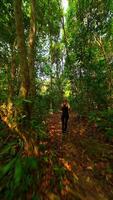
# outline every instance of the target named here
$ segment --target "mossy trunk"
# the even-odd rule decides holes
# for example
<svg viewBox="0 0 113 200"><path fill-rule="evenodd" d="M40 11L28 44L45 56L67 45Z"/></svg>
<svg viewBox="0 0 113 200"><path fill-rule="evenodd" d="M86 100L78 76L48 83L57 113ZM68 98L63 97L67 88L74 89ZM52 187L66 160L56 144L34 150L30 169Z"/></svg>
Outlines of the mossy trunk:
<svg viewBox="0 0 113 200"><path fill-rule="evenodd" d="M18 51L19 55L20 69L21 84L20 87L20 96L23 98L28 98L29 94L30 82L29 71L27 59L26 46L25 48L24 31L23 18L22 7L22 0L15 0L14 3L15 18L16 30L17 37Z"/></svg>
<svg viewBox="0 0 113 200"><path fill-rule="evenodd" d="M28 64L26 48L25 44L24 33L23 17L22 8L22 0L15 0L14 2L15 20L16 29L17 39L18 50L20 70L20 84L19 95L21 99L23 102L21 106L20 111L23 116L25 116L25 122L27 121L26 125L27 123L28 125L28 121L30 118L30 108L28 100L29 100L30 84L29 68Z"/></svg>
<svg viewBox="0 0 113 200"><path fill-rule="evenodd" d="M33 97L34 97L36 93L35 82L35 65L34 61L36 53L35 47L36 33L36 0L31 0L30 3L31 10L30 23L29 37L28 56L28 62L29 68L30 84L30 96Z"/></svg>

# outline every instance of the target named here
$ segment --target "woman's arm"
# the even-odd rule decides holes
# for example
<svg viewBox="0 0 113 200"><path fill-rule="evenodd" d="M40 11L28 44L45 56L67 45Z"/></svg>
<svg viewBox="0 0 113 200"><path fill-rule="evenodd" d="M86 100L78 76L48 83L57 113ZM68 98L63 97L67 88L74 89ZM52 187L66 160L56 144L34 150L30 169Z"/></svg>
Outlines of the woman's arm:
<svg viewBox="0 0 113 200"><path fill-rule="evenodd" d="M68 102L68 108L70 111L70 104Z"/></svg>

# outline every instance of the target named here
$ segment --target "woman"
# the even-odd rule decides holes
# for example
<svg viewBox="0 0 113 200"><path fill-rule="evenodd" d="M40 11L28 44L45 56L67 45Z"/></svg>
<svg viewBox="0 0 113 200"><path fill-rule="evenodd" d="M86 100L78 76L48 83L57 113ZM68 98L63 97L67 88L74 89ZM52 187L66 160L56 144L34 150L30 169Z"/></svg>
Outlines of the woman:
<svg viewBox="0 0 113 200"><path fill-rule="evenodd" d="M61 118L62 122L62 131L64 134L67 130L67 125L69 117L69 114L70 106L67 100L65 98L62 104L61 103L62 114Z"/></svg>

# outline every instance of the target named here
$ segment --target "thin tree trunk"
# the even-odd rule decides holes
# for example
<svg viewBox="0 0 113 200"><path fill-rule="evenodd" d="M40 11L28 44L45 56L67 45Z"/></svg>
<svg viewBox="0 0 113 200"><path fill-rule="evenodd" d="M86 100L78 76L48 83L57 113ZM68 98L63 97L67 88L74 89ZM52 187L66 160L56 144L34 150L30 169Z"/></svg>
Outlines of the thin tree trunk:
<svg viewBox="0 0 113 200"><path fill-rule="evenodd" d="M49 37L50 41L50 56L51 68L50 81L51 92L50 103L50 112L53 113L53 100L52 96L53 84L52 71L53 60L52 57L52 41L51 32Z"/></svg>
<svg viewBox="0 0 113 200"><path fill-rule="evenodd" d="M61 22L62 28L64 35L64 41L66 53L68 61L69 61L69 57L68 46L67 38L65 26L64 16L62 13ZM61 10L61 4L59 0L58 2L59 10Z"/></svg>
<svg viewBox="0 0 113 200"><path fill-rule="evenodd" d="M7 109L8 111L7 116L10 117L8 116L12 117L14 114L13 100L15 95L15 91L16 75L16 65L15 61L14 46L15 44L11 46L11 54L12 56L10 65L7 65L7 71L8 87L8 92L7 105Z"/></svg>
<svg viewBox="0 0 113 200"><path fill-rule="evenodd" d="M31 11L30 25L29 36L29 41L28 56L29 67L30 83L30 96L33 96L31 97L35 96L36 92L35 83L35 68L34 64L35 65L34 61L35 55L36 54L35 51L35 47L36 31L36 0L32 0L30 1Z"/></svg>
<svg viewBox="0 0 113 200"><path fill-rule="evenodd" d="M15 89L16 75L16 61L14 49L15 47L15 40L14 42L11 46L11 56L12 54L11 59L11 63L10 70L8 71L9 73L8 74L9 80L8 78L9 84L8 82L9 91L9 95L8 93L9 102L11 100L12 101L13 96L14 98L15 93Z"/></svg>
<svg viewBox="0 0 113 200"><path fill-rule="evenodd" d="M23 16L22 11L22 0L15 0L14 3L15 19L16 28L17 38L18 49L20 62L20 71L21 81L20 92L20 96L24 98L27 98L29 94L30 81L29 76L29 72L27 60L26 50L25 46L24 33Z"/></svg>

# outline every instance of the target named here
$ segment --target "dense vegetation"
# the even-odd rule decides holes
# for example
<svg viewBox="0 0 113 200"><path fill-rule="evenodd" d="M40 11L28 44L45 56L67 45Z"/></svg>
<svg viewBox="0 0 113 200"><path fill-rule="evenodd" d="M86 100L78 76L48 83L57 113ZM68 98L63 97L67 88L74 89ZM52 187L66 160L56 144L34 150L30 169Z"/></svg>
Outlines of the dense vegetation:
<svg viewBox="0 0 113 200"><path fill-rule="evenodd" d="M0 3L0 199L6 200L15 199L42 199L40 196L41 192L36 188L40 188L40 180L42 180L49 156L44 154L45 149L44 142L49 140L47 125L47 121L49 113L58 112L63 98L67 96L74 114L75 112L81 121L84 117L92 127L92 123L97 130L101 132L105 140L112 144L113 140L113 0L68 0L68 7L65 13L61 0L2 0ZM54 171L55 175L61 178L65 175L65 170L59 165L54 167ZM113 174L113 169L110 168Z"/></svg>

